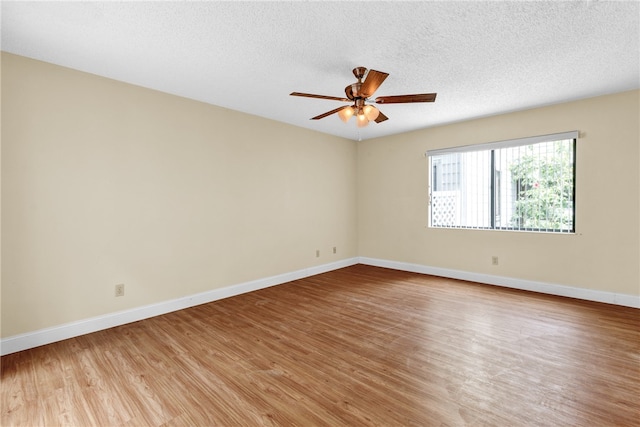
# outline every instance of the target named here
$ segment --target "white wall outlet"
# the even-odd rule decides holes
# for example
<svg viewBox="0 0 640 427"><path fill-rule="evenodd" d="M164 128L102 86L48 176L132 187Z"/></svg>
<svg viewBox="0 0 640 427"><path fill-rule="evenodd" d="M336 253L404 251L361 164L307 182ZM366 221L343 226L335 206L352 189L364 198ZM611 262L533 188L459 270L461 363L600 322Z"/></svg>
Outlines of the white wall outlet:
<svg viewBox="0 0 640 427"><path fill-rule="evenodd" d="M336 254L337 252L337 247L334 246L333 249L333 254Z"/></svg>
<svg viewBox="0 0 640 427"><path fill-rule="evenodd" d="M118 297L124 296L124 284L119 284L115 285L115 296Z"/></svg>
<svg viewBox="0 0 640 427"><path fill-rule="evenodd" d="M492 256L492 265L499 265L499 258L496 256Z"/></svg>
<svg viewBox="0 0 640 427"><path fill-rule="evenodd" d="M320 251L318 250L316 250L316 257L320 257Z"/></svg>

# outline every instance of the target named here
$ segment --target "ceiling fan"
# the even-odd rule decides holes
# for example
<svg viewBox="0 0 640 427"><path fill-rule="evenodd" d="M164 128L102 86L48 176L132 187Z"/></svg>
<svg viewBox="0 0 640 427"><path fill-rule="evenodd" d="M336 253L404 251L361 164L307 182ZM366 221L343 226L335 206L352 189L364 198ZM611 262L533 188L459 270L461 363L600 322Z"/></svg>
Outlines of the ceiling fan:
<svg viewBox="0 0 640 427"><path fill-rule="evenodd" d="M366 127L371 120L377 123L383 122L389 118L369 103L381 104L427 102L434 102L436 98L436 93L406 95L386 96L378 97L372 100L370 98L388 76L390 74L374 70L368 70L364 67L357 67L352 70L358 81L346 87L345 90L346 98L337 97L296 92L292 92L290 96L297 96L333 100L352 103L354 104L343 106L311 118L311 120L318 120L337 113L342 121L347 122L355 114L358 127Z"/></svg>

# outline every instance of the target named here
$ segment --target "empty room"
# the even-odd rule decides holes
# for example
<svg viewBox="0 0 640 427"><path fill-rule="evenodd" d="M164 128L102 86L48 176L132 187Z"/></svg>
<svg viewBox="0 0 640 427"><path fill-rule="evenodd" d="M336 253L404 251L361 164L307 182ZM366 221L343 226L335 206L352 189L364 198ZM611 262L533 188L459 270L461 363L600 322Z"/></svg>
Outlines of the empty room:
<svg viewBox="0 0 640 427"><path fill-rule="evenodd" d="M640 2L491 2L1 2L0 426L639 426L640 417Z"/></svg>

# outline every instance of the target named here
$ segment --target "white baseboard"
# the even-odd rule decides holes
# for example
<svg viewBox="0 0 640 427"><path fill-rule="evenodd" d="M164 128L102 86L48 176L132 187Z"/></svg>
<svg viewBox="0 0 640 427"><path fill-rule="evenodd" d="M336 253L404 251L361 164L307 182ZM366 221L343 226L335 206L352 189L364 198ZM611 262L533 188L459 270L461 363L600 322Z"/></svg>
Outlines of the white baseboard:
<svg viewBox="0 0 640 427"><path fill-rule="evenodd" d="M69 323L39 330L6 338L0 340L0 355L4 355L98 331L183 309L210 302L292 281L353 265L359 263L356 257L343 260L256 280L238 284L172 300L144 306Z"/></svg>
<svg viewBox="0 0 640 427"><path fill-rule="evenodd" d="M505 287L536 292L618 305L636 308L640 308L640 296L609 292L534 281L464 271L433 267L417 264L363 257L358 257L359 263L374 266L389 268L399 270L457 279L464 280Z"/></svg>
<svg viewBox="0 0 640 427"><path fill-rule="evenodd" d="M519 279L441 268L409 263L364 257L356 257L343 260L217 289L164 302L148 305L56 326L10 337L0 340L0 356L98 331L214 301L304 278L360 263L361 264L470 281L585 300L607 303L636 308L640 308L640 297L636 296Z"/></svg>

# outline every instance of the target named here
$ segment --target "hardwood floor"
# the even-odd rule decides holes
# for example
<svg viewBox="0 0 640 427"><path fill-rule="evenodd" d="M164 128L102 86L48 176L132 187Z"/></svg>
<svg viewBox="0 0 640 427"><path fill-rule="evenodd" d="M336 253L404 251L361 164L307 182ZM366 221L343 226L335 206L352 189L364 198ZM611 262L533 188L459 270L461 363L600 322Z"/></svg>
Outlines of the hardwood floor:
<svg viewBox="0 0 640 427"><path fill-rule="evenodd" d="M352 267L2 357L1 426L464 426L640 426L640 310L557 297L361 265Z"/></svg>

